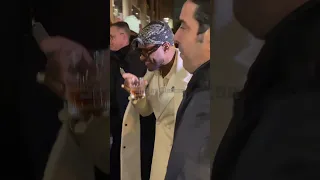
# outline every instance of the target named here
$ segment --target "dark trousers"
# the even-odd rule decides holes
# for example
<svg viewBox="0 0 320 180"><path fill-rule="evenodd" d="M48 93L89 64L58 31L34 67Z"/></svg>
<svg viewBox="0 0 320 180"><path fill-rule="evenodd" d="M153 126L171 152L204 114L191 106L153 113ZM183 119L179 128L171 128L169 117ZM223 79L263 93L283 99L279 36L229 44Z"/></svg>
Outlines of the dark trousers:
<svg viewBox="0 0 320 180"><path fill-rule="evenodd" d="M110 175L108 174L106 174L100 170L96 167L94 168L95 172L95 180L110 180Z"/></svg>
<svg viewBox="0 0 320 180"><path fill-rule="evenodd" d="M120 180L120 153L121 139L118 137L113 139L113 143L110 152L110 174L111 180Z"/></svg>
<svg viewBox="0 0 320 180"><path fill-rule="evenodd" d="M140 117L141 142L140 146L141 152L141 174L142 180L149 180L150 178L150 174L152 161L154 145L155 131L155 125L156 121L154 114L149 115L151 116L144 117Z"/></svg>

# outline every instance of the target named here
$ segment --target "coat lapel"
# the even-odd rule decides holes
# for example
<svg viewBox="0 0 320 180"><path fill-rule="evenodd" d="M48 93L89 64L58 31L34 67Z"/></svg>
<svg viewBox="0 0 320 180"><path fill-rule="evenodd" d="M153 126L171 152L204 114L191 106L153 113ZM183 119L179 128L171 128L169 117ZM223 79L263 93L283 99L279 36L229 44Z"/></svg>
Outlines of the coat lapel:
<svg viewBox="0 0 320 180"><path fill-rule="evenodd" d="M140 126L139 115L132 104L129 102L124 116L122 132L121 151L121 180L141 180L140 151ZM164 93L165 96L169 96L162 107L157 119L160 119L164 112L167 107L172 107L169 104L174 102L175 114L182 100L183 92L186 88L189 81L192 75L187 72L183 67L179 52L178 52L176 68L176 73L174 73L167 85L167 91L170 93ZM152 79L155 73L147 71L146 75L143 78L149 82L149 84L153 83L157 79ZM149 89L146 89L147 94ZM170 88L175 87L172 89Z"/></svg>
<svg viewBox="0 0 320 180"><path fill-rule="evenodd" d="M174 101L175 115L176 118L176 113L181 102L183 96L183 92L186 88L188 83L192 76L192 75L187 72L183 67L183 62L180 56L180 51L176 50L177 55L175 60L176 62L176 71L172 76L169 81L167 85L164 93L162 93L160 98L163 98L164 106L162 106L160 113L161 114L157 117L158 121L168 106L173 100Z"/></svg>

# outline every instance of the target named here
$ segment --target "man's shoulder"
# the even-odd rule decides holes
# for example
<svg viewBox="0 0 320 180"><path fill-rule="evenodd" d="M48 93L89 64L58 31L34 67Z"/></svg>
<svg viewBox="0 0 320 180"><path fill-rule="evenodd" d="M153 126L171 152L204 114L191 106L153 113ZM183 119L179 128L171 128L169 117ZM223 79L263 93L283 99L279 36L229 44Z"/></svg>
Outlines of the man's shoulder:
<svg viewBox="0 0 320 180"><path fill-rule="evenodd" d="M302 27L300 26L299 28L309 35L314 37L319 38L320 36L319 32L320 26L320 3L318 3L318 4L315 8L314 6L314 10L309 13L305 16L304 21L301 22Z"/></svg>
<svg viewBox="0 0 320 180"><path fill-rule="evenodd" d="M320 4L318 1L314 1L318 3L313 3L313 7L310 7L309 10L305 10L304 17L300 19L303 19L299 21L298 22L297 29L291 31L298 31L300 34L301 32L301 39L306 40L301 43L305 43L310 45L314 45L318 46L320 43L320 18ZM312 43L309 42L311 41Z"/></svg>
<svg viewBox="0 0 320 180"><path fill-rule="evenodd" d="M125 56L125 61L126 61L131 64L141 65L145 65L141 62L143 61L140 61L140 55L137 51L131 50L130 51L129 50Z"/></svg>

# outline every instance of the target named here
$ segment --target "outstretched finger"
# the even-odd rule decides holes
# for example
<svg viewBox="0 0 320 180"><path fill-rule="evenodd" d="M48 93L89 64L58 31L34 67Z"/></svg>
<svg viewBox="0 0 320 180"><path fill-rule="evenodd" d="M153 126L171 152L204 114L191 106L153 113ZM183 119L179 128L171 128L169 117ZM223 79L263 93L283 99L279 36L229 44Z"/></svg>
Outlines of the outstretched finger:
<svg viewBox="0 0 320 180"><path fill-rule="evenodd" d="M121 75L123 76L122 77L127 80L132 79L134 80L138 78L134 75L130 73L125 73Z"/></svg>

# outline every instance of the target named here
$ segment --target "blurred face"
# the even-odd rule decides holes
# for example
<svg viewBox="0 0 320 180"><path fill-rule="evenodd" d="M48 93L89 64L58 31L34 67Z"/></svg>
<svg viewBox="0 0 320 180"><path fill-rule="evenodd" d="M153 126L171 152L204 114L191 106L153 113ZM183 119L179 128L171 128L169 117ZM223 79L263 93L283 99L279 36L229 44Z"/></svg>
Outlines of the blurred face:
<svg viewBox="0 0 320 180"><path fill-rule="evenodd" d="M149 71L153 71L157 70L164 64L165 56L165 49L167 49L169 45L167 44L169 43L165 43L162 45L155 45L139 46L138 49L141 53L140 60L144 62L146 66Z"/></svg>
<svg viewBox="0 0 320 180"><path fill-rule="evenodd" d="M256 35L256 26L259 26L261 19L260 20L261 16L259 15L258 15L261 8L259 8L259 4L264 4L259 1L260 0L255 1L251 0L233 0L233 11L234 15L237 20L243 27L247 29L254 35Z"/></svg>
<svg viewBox="0 0 320 180"><path fill-rule="evenodd" d="M273 0L233 0L233 11L235 17L242 26L252 33L255 37L260 39L264 39L267 33L275 26L285 17L291 12L299 6L309 0L283 0L279 1Z"/></svg>
<svg viewBox="0 0 320 180"><path fill-rule="evenodd" d="M202 57L204 52L205 48L203 43L199 42L199 37L198 33L199 25L197 21L194 17L194 14L196 10L197 6L197 5L190 1L186 1L183 6L180 16L181 25L177 31L175 35L175 41L178 45L179 49L181 53L180 55L183 60L183 65L186 70L191 73L196 69L198 64L197 59L200 57Z"/></svg>
<svg viewBox="0 0 320 180"><path fill-rule="evenodd" d="M110 29L110 50L113 51L117 51L126 46L127 44L128 38L124 31L118 27L112 26Z"/></svg>

